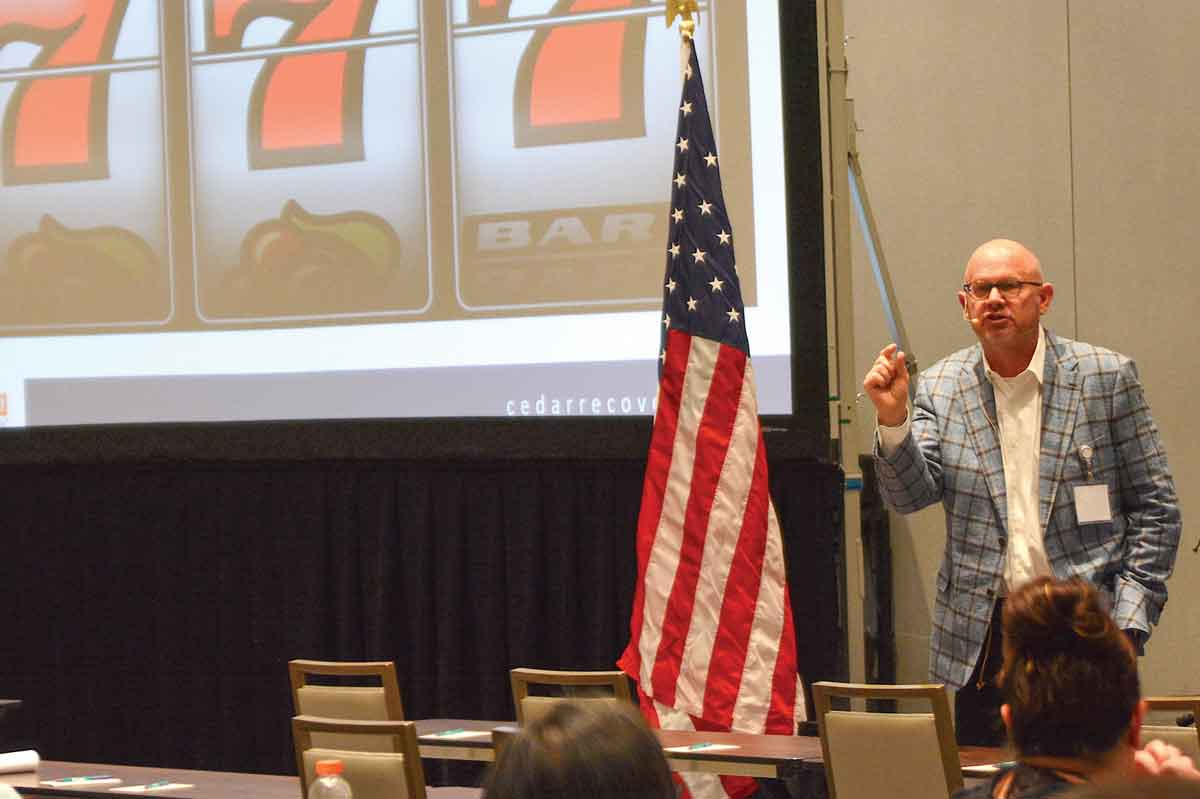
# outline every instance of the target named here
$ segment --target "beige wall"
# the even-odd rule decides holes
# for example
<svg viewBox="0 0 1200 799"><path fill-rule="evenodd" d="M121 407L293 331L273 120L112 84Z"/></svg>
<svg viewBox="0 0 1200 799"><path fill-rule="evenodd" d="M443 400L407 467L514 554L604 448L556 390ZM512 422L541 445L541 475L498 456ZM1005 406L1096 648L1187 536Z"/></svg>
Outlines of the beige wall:
<svg viewBox="0 0 1200 799"><path fill-rule="evenodd" d="M1058 292L1046 324L1054 331L1122 351L1136 360L1169 456L1187 524L1165 614L1142 664L1148 693L1200 691L1200 556L1191 552L1200 530L1200 453L1191 445L1189 429L1200 394L1200 293L1195 255L1200 249L1200 100L1194 81L1200 73L1200 5L1192 0L1158 0L1148 3L1107 0L844 0L850 76L867 185L912 348L924 366L973 339L954 298L965 260L976 244L995 235L1020 239L1037 251ZM908 517L892 516L900 682L925 680L933 579L944 542L944 519L939 506ZM888 338L857 228L854 253L856 361L861 375ZM869 431L874 419L867 403L860 426Z"/></svg>

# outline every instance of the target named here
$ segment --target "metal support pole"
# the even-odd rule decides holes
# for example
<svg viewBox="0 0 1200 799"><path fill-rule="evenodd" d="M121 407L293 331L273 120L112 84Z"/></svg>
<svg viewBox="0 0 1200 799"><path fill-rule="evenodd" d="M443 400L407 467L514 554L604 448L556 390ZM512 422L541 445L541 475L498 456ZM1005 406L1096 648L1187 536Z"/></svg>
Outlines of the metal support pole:
<svg viewBox="0 0 1200 799"><path fill-rule="evenodd" d="M913 377L918 373L917 359L910 347L910 343L900 315L874 216L872 212L856 140L857 125L854 117L853 100L846 98L847 119L849 183L850 195L879 292L883 311L893 340L906 355L906 371ZM915 395L915 380L909 382L910 399Z"/></svg>
<svg viewBox="0 0 1200 799"><path fill-rule="evenodd" d="M824 38L823 58L826 80L822 82L822 113L826 135L822 143L828 174L826 188L828 195L826 250L829 254L828 275L832 293L830 329L834 332L831 364L837 364L831 375L831 406L835 408L834 453L846 475L845 501L846 623L851 681L865 681L866 655L864 604L866 592L860 505L862 477L858 464L860 433L857 399L861 376L855 365L851 214L856 214L892 338L905 353L908 372L915 376L918 366L899 312L866 187L856 141L853 102L847 98L848 69L845 56L843 0L826 0L818 5L818 26ZM910 381L910 398L915 390L915 380Z"/></svg>
<svg viewBox="0 0 1200 799"><path fill-rule="evenodd" d="M846 69L844 50L842 0L826 0L818 5L818 27L823 37L821 50L826 79L822 83L822 108L827 136L823 141L827 178L828 201L826 251L829 255L828 281L833 293L831 329L835 349L830 362L836 366L831 377L831 410L835 408L834 452L844 471L847 488L844 494L844 555L846 566L845 620L850 681L863 682L865 678L865 636L863 606L864 593L859 498L862 478L857 464L859 435L855 399L859 379L855 373L854 348L852 272L848 195L849 167L847 158Z"/></svg>

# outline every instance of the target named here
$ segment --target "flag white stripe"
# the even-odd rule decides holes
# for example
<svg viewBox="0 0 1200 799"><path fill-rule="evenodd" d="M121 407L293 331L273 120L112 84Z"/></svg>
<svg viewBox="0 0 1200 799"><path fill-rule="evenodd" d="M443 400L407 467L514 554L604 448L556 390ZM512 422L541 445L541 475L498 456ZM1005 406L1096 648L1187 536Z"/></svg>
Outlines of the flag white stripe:
<svg viewBox="0 0 1200 799"><path fill-rule="evenodd" d="M809 718L803 686L803 680L798 672L796 676L794 711L793 716L794 723L798 725L800 722L807 721Z"/></svg>
<svg viewBox="0 0 1200 799"><path fill-rule="evenodd" d="M698 431L720 348L720 344L694 336L691 341L669 471L654 543L649 554L644 580L643 623L639 639L641 662L640 683L648 694L653 692L652 673L656 662L663 622L669 602L681 551L683 526L690 493Z"/></svg>
<svg viewBox="0 0 1200 799"><path fill-rule="evenodd" d="M752 480L758 441L758 421L752 373L748 359L743 374L742 390L731 436L722 467L707 528L700 573L688 636L684 650L676 698L676 706L695 716L703 716L703 706L709 666L720 621L728 577L736 551Z"/></svg>
<svg viewBox="0 0 1200 799"><path fill-rule="evenodd" d="M759 594L748 649L737 700L734 707L732 729L750 732L761 732L765 725L772 695L775 667L782 637L785 611L784 602L784 565L781 538L773 503L769 501L767 520L767 544L764 553Z"/></svg>
<svg viewBox="0 0 1200 799"><path fill-rule="evenodd" d="M729 799L718 775L689 772L678 772L694 799ZM661 729L671 730L694 731L695 727L686 713L654 701Z"/></svg>
<svg viewBox="0 0 1200 799"><path fill-rule="evenodd" d="M718 775L693 772L680 772L679 776L687 786L694 799L730 799Z"/></svg>

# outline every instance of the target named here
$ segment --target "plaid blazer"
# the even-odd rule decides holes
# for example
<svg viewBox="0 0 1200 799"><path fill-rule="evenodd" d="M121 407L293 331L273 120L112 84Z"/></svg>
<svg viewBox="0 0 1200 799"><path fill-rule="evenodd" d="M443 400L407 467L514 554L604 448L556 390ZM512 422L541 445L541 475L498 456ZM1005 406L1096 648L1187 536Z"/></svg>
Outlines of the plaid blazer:
<svg viewBox="0 0 1200 799"><path fill-rule="evenodd" d="M1047 556L1056 577L1080 576L1095 582L1109 598L1117 625L1149 632L1168 598L1165 582L1172 572L1182 528L1173 480L1132 360L1100 347L1053 336L1047 330L1039 469L1039 508ZM1006 493L993 387L986 377L981 347L977 344L940 360L918 377L910 434L890 457L883 457L876 440L875 463L882 496L889 506L904 514L941 500L945 510L947 534L942 563L937 575L930 659L930 676L957 689L967 682L980 654L996 596L1002 585L1007 542ZM1082 525L1076 522L1072 485L1088 481L1079 448L1092 446L1094 477L1108 483L1112 522Z"/></svg>

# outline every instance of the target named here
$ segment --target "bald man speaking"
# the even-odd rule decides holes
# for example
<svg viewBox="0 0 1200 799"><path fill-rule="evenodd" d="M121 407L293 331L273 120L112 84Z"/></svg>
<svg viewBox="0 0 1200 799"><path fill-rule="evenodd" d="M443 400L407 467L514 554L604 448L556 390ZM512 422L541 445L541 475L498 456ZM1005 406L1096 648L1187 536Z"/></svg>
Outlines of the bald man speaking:
<svg viewBox="0 0 1200 799"><path fill-rule="evenodd" d="M947 356L920 374L910 413L905 355L893 344L883 349L862 382L877 411L875 461L882 497L896 511L907 514L941 500L945 510L947 538L937 577L930 660L931 677L955 688L956 734L961 744L996 745L1004 741L995 679L1002 657L1000 611L1005 595L1036 576L1083 577L1096 583L1110 598L1113 615L1140 653L1163 608L1181 534L1181 522L1173 480L1132 360L1110 350L1054 336L1040 324L1055 295L1035 254L1017 242L998 238L982 245L970 256L958 296L962 314L980 343Z"/></svg>

